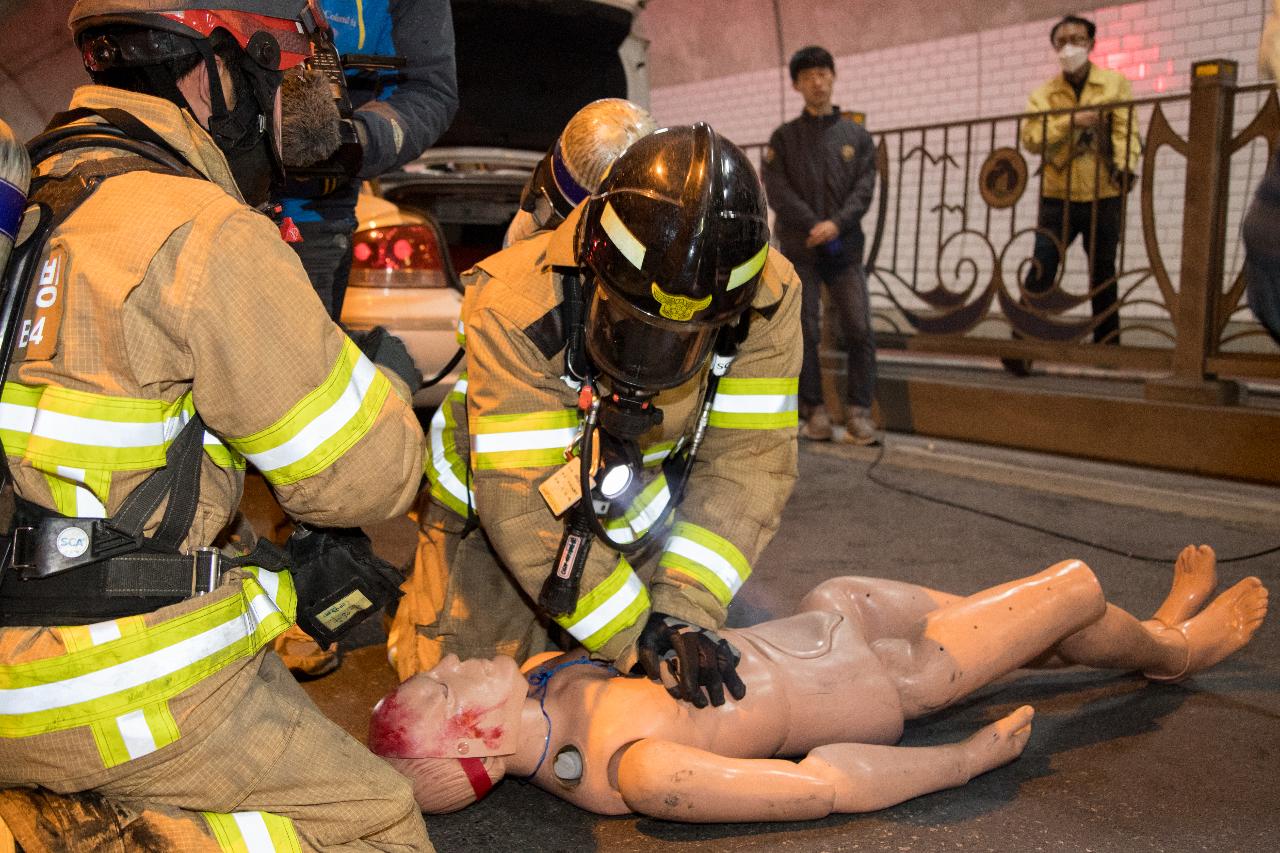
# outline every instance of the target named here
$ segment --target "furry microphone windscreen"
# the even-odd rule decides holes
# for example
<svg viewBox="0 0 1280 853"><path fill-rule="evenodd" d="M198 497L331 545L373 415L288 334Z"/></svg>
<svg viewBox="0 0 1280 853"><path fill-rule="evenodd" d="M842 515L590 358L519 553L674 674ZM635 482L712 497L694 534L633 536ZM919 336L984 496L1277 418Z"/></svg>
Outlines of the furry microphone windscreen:
<svg viewBox="0 0 1280 853"><path fill-rule="evenodd" d="M4 269L16 238L26 204L26 195L29 187L31 167L25 146L20 143L8 124L0 119L0 272Z"/></svg>
<svg viewBox="0 0 1280 853"><path fill-rule="evenodd" d="M283 162L286 168L299 168L311 166L328 158L338 149L340 142L340 116L328 82L322 73L313 69L307 69L299 73L287 74L282 83L281 96L282 118L281 138Z"/></svg>

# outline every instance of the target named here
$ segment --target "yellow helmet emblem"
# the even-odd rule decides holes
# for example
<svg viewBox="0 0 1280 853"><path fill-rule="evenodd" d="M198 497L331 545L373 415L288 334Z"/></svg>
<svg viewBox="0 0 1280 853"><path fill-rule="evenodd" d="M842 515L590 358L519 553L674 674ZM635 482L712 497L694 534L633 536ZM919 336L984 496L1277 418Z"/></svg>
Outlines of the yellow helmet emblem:
<svg viewBox="0 0 1280 853"><path fill-rule="evenodd" d="M690 320L694 314L708 307L712 300L711 294L700 300L694 300L686 297L665 293L655 281L651 286L652 297L660 304L660 315L669 319L682 322Z"/></svg>

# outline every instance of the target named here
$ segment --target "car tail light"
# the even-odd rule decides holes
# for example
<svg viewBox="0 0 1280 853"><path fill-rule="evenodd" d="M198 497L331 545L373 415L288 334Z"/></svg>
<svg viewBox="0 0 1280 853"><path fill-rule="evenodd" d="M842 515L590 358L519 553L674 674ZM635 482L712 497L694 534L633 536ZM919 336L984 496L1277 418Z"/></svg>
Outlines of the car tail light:
<svg viewBox="0 0 1280 853"><path fill-rule="evenodd" d="M413 224L371 229L355 232L352 246L352 264L349 286L384 288L441 288L449 286L445 272L443 256L435 231L429 226Z"/></svg>

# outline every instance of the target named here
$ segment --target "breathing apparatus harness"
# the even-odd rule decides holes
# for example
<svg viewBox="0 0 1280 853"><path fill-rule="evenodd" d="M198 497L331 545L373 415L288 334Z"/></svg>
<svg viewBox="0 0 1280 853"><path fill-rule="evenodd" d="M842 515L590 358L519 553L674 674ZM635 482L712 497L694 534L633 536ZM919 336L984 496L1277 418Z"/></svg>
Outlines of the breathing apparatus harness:
<svg viewBox="0 0 1280 853"><path fill-rule="evenodd" d="M540 591L538 604L552 616L571 614L577 606L581 578L593 541L599 537L610 548L626 555L644 551L670 531L675 508L680 504L689 480L697 452L701 447L720 380L728 371L749 331L751 310L743 312L740 319L721 328L714 350L699 412L692 431L681 437L662 465L669 489L668 509L645 532L629 542L620 542L612 537L599 518L609 510L610 502L593 482L597 429L602 433L601 444L613 445L614 457L629 468L632 481L636 479L641 464L636 439L663 421L662 411L653 404L654 393L620 384L613 385L608 394L601 394L598 384L600 373L586 352L584 331L587 300L580 267L554 267L563 289L562 317L566 334L564 382L580 389L579 408L584 418L580 429L579 500L568 510L564 532L552 570Z"/></svg>
<svg viewBox="0 0 1280 853"><path fill-rule="evenodd" d="M292 570L298 595L298 624L321 643L328 645L399 594L399 573L372 553L368 538L359 531L314 529L301 525L283 550L262 538L251 553L232 559L213 546L179 550L194 520L199 501L205 427L199 414L194 412L166 450L165 462L132 491L111 518L71 517L16 497L13 529L3 536L0 564L0 625L59 625L84 624L148 612L216 589L227 570L249 566L271 571ZM61 177L38 176L33 180L26 217L34 216L35 226L15 248L0 280L0 389L16 349L17 333L41 256L54 230L88 199L107 178L138 170L204 179L176 150L138 119L121 109L81 109L56 115L48 130L27 144L33 165L84 147L124 151L120 156L83 161ZM163 502L165 508L157 529L148 537L142 530ZM106 123L71 124L94 115ZM11 477L6 463L0 479ZM7 456L0 442L0 458Z"/></svg>

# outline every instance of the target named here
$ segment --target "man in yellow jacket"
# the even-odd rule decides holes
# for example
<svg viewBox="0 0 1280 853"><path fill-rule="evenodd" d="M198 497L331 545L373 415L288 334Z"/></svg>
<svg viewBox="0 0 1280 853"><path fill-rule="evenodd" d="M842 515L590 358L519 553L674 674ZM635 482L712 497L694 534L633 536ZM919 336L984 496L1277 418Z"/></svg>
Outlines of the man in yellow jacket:
<svg viewBox="0 0 1280 853"><path fill-rule="evenodd" d="M188 556L190 590L176 591L150 569L175 558L150 550L51 573L7 557L0 579L0 783L0 814L27 848L92 849L275 850L430 850L423 820L404 781L319 712L268 647L293 621L300 595L290 574L233 561L220 576L209 550L237 510L247 462L260 469L287 511L301 522L358 527L405 511L421 481L425 444L402 379L374 364L329 318L275 224L251 205L263 203L275 163L280 73L308 56L316 20L302 0L78 0L69 20L96 83L76 91L71 110L54 122L85 125L96 134L35 165L37 179L80 178L60 185L96 187L49 236L0 407L0 432L17 496L19 525L74 522L57 541L58 553L69 558L134 512L149 548L169 537ZM137 509L135 493L149 492L156 471L185 471L199 484ZM59 813L49 793L72 794L82 812L48 839ZM191 522L169 530L174 505L186 505Z"/></svg>
<svg viewBox="0 0 1280 853"><path fill-rule="evenodd" d="M1142 149L1133 109L1124 105L1106 110L1106 105L1126 102L1133 98L1129 81L1118 72L1095 66L1088 58L1095 44L1096 24L1078 16L1066 16L1052 28L1050 38L1064 71L1032 92L1022 124L1021 133L1024 148L1043 157L1043 181L1034 253L1035 261L1023 285L1034 307L1036 298L1053 290L1062 256L1076 237L1082 235L1089 264L1090 298L1094 320L1093 339L1097 343L1119 344L1120 329L1115 260L1123 226L1123 197L1133 185ZM1046 115L1050 111L1100 107Z"/></svg>
<svg viewBox="0 0 1280 853"><path fill-rule="evenodd" d="M742 152L706 125L662 129L633 143L611 169L602 186L553 231L536 234L481 262L468 276L463 312L469 372L436 415L430 432L429 497L420 508L421 531L415 567L393 625L389 643L401 678L432 667L445 655L526 657L547 648L549 632L628 672L638 661L652 677L664 659L686 678L679 695L695 703L723 702L723 686L736 690L731 653L716 638L730 602L775 531L796 475L800 284L790 263L768 248L767 216L760 181ZM572 564L581 560L579 594L557 612L547 607L547 576ZM592 494L583 502L575 465L599 451Z"/></svg>

